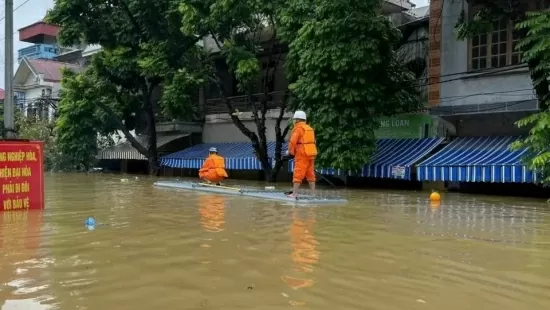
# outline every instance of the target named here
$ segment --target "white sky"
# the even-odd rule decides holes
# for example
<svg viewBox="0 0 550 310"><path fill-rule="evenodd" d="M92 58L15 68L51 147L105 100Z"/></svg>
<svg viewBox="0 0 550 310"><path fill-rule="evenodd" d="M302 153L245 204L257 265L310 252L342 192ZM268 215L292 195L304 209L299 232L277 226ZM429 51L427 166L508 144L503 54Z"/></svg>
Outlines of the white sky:
<svg viewBox="0 0 550 310"><path fill-rule="evenodd" d="M14 0L14 9L17 8L14 12L14 31L38 21L44 17L48 9L53 7L54 0ZM0 87L4 89L4 40L5 34L3 16L4 18L4 10L5 4L4 0L0 0L0 17L3 17L0 21ZM31 45L31 44L19 41L18 34L17 32L14 36L14 73L18 66L17 59L17 50L25 47ZM429 2L429 0L411 0L418 7L426 6Z"/></svg>
<svg viewBox="0 0 550 310"><path fill-rule="evenodd" d="M428 5L429 4L429 0L412 0L411 2L415 3L417 8L419 7L423 7Z"/></svg>
<svg viewBox="0 0 550 310"><path fill-rule="evenodd" d="M13 8L15 9L21 5L21 7L14 11L13 15L14 21L14 32L21 28L39 21L45 17L47 10L53 7L54 0L14 0ZM0 87L4 89L4 45L5 31L4 22L5 2L4 0L0 0L0 19L1 17L0 26ZM33 44L31 44L19 41L18 33L14 33L14 73L18 66L17 59L17 50Z"/></svg>

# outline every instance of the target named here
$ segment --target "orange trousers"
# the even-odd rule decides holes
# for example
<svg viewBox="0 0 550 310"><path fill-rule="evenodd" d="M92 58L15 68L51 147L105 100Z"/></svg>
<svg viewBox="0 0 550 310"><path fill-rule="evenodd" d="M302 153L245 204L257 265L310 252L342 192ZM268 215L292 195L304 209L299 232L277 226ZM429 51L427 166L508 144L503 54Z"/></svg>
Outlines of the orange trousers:
<svg viewBox="0 0 550 310"><path fill-rule="evenodd" d="M207 171L199 173L199 177L202 179L204 179L213 183L216 183L221 181L226 177L222 176L219 176L215 169L212 169Z"/></svg>
<svg viewBox="0 0 550 310"><path fill-rule="evenodd" d="M295 157L294 164L293 183L301 183L305 179L309 182L316 182L316 177L314 168L315 164L315 157L305 157L299 156L301 157Z"/></svg>

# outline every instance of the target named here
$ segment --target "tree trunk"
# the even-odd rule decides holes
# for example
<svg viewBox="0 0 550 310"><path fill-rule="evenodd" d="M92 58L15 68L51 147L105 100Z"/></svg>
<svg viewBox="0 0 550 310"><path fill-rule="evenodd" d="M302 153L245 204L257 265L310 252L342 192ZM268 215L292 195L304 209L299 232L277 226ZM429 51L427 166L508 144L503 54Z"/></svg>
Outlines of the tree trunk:
<svg viewBox="0 0 550 310"><path fill-rule="evenodd" d="M283 166L284 162L281 158L277 159L278 158L274 158L275 162L275 164L273 168L272 169L270 177L269 182L274 183L278 182L277 181L277 177L279 173L279 172Z"/></svg>
<svg viewBox="0 0 550 310"><path fill-rule="evenodd" d="M148 144L147 149L147 157L149 165L149 174L152 176L156 176L159 171L159 165L157 149L157 141L156 124L156 120L153 105L151 101L151 93L152 87L148 86L146 91L144 89L143 97L144 103L144 107L146 119Z"/></svg>
<svg viewBox="0 0 550 310"><path fill-rule="evenodd" d="M285 138L288 133L290 127L288 125L281 131L281 125L288 102L289 97L287 92L283 98L283 102L279 111L279 114L276 120L275 129L275 135L276 139L275 150L274 158L275 164L271 172L269 181L273 183L277 181L277 177L281 168L283 167L284 162L282 158L282 148L284 141L285 143Z"/></svg>

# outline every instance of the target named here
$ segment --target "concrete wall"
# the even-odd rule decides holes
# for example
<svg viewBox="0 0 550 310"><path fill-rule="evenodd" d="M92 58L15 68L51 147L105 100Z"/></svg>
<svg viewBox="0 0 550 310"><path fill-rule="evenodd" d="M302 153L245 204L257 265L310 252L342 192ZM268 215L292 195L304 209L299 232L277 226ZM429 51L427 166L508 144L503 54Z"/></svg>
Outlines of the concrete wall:
<svg viewBox="0 0 550 310"><path fill-rule="evenodd" d="M460 115L445 117L446 120L450 122L455 126L457 136L467 137L470 136L505 136L526 135L530 128L517 128L514 123L520 119L525 117L535 112L511 112L509 113L481 114L471 115Z"/></svg>
<svg viewBox="0 0 550 310"><path fill-rule="evenodd" d="M230 97L244 95L239 93L238 92L236 82L223 60L218 60L216 66L217 66L218 74L222 79L225 90ZM273 91L285 91L288 85L284 73L285 56L283 55L277 64L276 59L271 59L272 65L278 64L277 65L274 76L274 87ZM254 94L263 93L263 85L261 81L265 76L267 68L263 68L258 78L258 82L254 91ZM206 98L211 99L220 98L219 93L216 87L212 86L206 89ZM269 57L261 57L259 60L261 66L266 66L269 59Z"/></svg>
<svg viewBox="0 0 550 310"><path fill-rule="evenodd" d="M441 56L441 68L440 107L474 105L487 105L498 103L525 101L530 99L534 99L531 81L526 67L519 66L514 69L508 67L485 70L481 72L468 72L468 40L460 41L455 38L454 27L464 7L467 13L468 6L466 1L463 5L463 1L442 1L442 11L440 21L442 37ZM509 109L528 109L533 106L533 101L529 104L509 104ZM497 106L490 110L480 108L481 112L490 112L501 111ZM505 70L505 72L497 72Z"/></svg>
<svg viewBox="0 0 550 310"><path fill-rule="evenodd" d="M251 142L232 122L228 116L221 115L216 121L207 121L204 125L202 139L203 143L215 143L238 142ZM266 133L268 141L275 141L275 126L276 120L272 118L266 120L266 126L267 128ZM253 120L245 120L243 122L247 128L257 132L257 128ZM283 121L281 125L281 131L288 123L288 121ZM241 119L248 119L245 117L241 117Z"/></svg>

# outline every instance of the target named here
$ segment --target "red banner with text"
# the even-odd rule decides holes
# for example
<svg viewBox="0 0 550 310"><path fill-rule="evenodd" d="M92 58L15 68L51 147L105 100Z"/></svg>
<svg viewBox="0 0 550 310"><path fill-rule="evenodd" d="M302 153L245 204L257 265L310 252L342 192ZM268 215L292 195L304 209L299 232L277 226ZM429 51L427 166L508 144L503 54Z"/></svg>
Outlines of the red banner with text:
<svg viewBox="0 0 550 310"><path fill-rule="evenodd" d="M31 210L44 209L44 182L43 159L43 143L39 141L10 141L0 141L0 211Z"/></svg>

